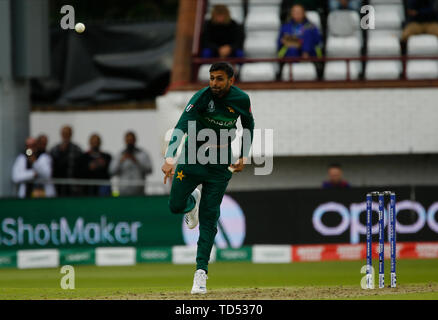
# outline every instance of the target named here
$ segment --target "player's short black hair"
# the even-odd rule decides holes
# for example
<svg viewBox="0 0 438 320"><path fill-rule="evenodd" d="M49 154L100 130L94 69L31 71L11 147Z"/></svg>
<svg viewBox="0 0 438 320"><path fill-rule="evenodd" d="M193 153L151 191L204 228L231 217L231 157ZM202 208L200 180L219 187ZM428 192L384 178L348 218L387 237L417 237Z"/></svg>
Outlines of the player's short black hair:
<svg viewBox="0 0 438 320"><path fill-rule="evenodd" d="M331 168L335 168L342 169L342 167L340 163L332 163L328 166L329 170Z"/></svg>
<svg viewBox="0 0 438 320"><path fill-rule="evenodd" d="M225 72L229 78L233 77L234 75L234 70L232 66L229 63L225 62L218 62L211 65L209 72L218 71L220 70Z"/></svg>

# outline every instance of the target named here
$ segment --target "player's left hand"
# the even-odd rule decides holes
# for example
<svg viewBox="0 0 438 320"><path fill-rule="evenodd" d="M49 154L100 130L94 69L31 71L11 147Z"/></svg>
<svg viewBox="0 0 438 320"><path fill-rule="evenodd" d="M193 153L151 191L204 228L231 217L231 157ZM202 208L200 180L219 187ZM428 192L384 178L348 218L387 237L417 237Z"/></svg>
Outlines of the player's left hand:
<svg viewBox="0 0 438 320"><path fill-rule="evenodd" d="M165 162L162 167L162 171L164 174L164 184L166 184L167 180L168 179L172 179L172 178L175 173L175 164L174 159L170 158L166 158L165 161Z"/></svg>
<svg viewBox="0 0 438 320"><path fill-rule="evenodd" d="M245 164L247 159L245 158L241 158L234 164L230 165L231 168L234 169L233 172L239 172L243 171Z"/></svg>

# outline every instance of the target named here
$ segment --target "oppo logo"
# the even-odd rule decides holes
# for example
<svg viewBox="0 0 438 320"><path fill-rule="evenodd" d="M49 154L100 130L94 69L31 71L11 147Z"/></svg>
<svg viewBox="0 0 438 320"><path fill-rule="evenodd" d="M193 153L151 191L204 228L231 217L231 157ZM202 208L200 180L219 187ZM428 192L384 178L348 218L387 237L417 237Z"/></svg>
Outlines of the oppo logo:
<svg viewBox="0 0 438 320"><path fill-rule="evenodd" d="M366 226L360 222L359 217L362 212L366 212L366 203L352 203L349 209L342 204L334 202L328 202L320 205L314 210L312 220L314 228L322 235L331 236L340 235L350 228L350 242L353 244L359 243L360 234L366 234ZM432 231L438 233L438 222L435 218L438 208L438 202L433 203L427 210L418 202L407 200L397 202L396 207L396 217L400 212L408 210L415 212L417 216L416 221L411 224L401 224L398 220L396 223L396 232L400 234L411 234L416 233L422 229L427 224ZM336 226L327 226L322 221L322 217L329 212L334 212L340 215L342 221ZM388 224L388 218L389 206L384 209L385 223L385 228ZM378 222L372 226L372 234L378 234ZM373 202L373 210L377 215L378 209L378 204Z"/></svg>

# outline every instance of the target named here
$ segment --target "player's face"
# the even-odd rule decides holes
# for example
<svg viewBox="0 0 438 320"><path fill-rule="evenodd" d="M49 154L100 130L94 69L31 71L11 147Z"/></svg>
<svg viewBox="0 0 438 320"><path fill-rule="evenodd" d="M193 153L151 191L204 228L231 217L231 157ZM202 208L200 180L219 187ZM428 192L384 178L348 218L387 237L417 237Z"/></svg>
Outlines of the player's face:
<svg viewBox="0 0 438 320"><path fill-rule="evenodd" d="M209 84L213 95L220 97L227 93L229 90L234 81L234 77L228 79L228 75L224 72L226 71L218 70L218 71L214 71L210 72L210 82Z"/></svg>

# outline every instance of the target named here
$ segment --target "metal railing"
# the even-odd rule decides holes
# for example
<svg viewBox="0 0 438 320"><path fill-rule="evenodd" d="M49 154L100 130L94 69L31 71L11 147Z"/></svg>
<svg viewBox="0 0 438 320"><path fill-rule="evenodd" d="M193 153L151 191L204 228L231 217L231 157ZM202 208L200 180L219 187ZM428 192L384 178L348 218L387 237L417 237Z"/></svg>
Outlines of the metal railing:
<svg viewBox="0 0 438 320"><path fill-rule="evenodd" d="M164 185L163 181L151 181L143 179L137 179L123 180L116 177L107 180L103 179L91 179L69 178L53 178L46 180L38 180L38 183L41 184L50 183L54 185L78 187L94 187L92 186L101 187L111 187L111 191L112 195L118 194L120 187L143 187L146 192L143 194L148 195L153 195L168 194L170 189L170 184ZM85 190L79 195L88 195Z"/></svg>

